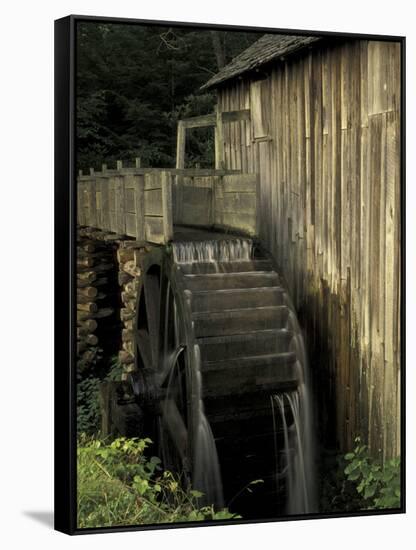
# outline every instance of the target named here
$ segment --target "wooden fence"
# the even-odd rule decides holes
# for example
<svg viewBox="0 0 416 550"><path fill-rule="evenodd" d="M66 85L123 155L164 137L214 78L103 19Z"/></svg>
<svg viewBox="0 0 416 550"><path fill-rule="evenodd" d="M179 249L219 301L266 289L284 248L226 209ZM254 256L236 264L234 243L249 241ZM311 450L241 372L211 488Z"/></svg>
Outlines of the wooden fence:
<svg viewBox="0 0 416 550"><path fill-rule="evenodd" d="M210 170L196 170L128 169L108 170L103 168L101 172L91 171L89 175L78 175L77 212L78 224L133 237L137 240L160 244L167 243L174 238L174 225L179 225L232 230L250 235L258 234L257 198L258 178L255 174L241 174L234 171Z"/></svg>

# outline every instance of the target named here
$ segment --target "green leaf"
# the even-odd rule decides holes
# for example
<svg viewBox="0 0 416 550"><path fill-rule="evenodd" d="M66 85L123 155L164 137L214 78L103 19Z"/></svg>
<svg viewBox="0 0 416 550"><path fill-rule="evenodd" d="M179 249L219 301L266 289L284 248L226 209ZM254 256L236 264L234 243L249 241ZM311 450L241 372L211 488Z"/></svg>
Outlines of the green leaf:
<svg viewBox="0 0 416 550"><path fill-rule="evenodd" d="M349 474L358 468L360 465L358 461L354 461L356 462L352 462L344 469L344 473L348 475Z"/></svg>
<svg viewBox="0 0 416 550"><path fill-rule="evenodd" d="M364 492L364 498L366 499L370 498L374 496L376 490L376 486L374 485L369 485L371 486L367 486Z"/></svg>
<svg viewBox="0 0 416 550"><path fill-rule="evenodd" d="M361 475L359 471L357 471L348 475L348 480L353 481L355 481L359 479L360 475Z"/></svg>
<svg viewBox="0 0 416 550"><path fill-rule="evenodd" d="M149 488L149 484L147 480L143 479L138 476L134 476L134 485L135 489L139 492L140 495L144 495L148 488Z"/></svg>

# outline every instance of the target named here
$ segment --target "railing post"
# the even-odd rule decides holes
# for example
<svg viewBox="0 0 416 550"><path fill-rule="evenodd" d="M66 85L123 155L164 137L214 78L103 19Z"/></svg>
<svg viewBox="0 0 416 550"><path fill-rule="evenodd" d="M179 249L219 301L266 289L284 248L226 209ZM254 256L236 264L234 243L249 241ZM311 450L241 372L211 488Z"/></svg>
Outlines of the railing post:
<svg viewBox="0 0 416 550"><path fill-rule="evenodd" d="M186 127L184 121L179 121L177 129L177 148L176 169L184 169L185 165L185 153L186 131Z"/></svg>
<svg viewBox="0 0 416 550"><path fill-rule="evenodd" d="M172 175L166 171L162 171L160 176L161 180L162 200L163 229L164 243L170 242L173 238L172 198Z"/></svg>

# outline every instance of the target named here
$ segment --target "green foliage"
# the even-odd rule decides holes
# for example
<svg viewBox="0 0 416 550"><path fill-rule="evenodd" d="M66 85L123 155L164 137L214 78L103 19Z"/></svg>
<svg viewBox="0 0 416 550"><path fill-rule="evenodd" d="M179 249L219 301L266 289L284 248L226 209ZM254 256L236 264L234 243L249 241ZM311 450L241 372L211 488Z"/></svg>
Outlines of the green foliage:
<svg viewBox="0 0 416 550"><path fill-rule="evenodd" d="M348 480L355 484L357 493L362 497L364 507L368 509L384 509L399 508L401 502L400 479L400 458L392 459L382 464L372 459L368 451L368 447L362 444L358 436L355 440L356 446L353 451L345 455L345 459L348 463L344 470Z"/></svg>
<svg viewBox="0 0 416 550"><path fill-rule="evenodd" d="M78 434L86 433L90 435L98 433L100 429L101 415L99 399L99 393L100 383L107 380L121 380L122 365L116 356L112 358L108 371L104 369L102 374L100 371L100 364L91 364L87 371L79 371L77 375L77 430Z"/></svg>
<svg viewBox="0 0 416 550"><path fill-rule="evenodd" d="M90 434L98 432L100 425L99 387L100 379L90 375L83 377L79 374L77 384L77 429L78 433L88 433Z"/></svg>
<svg viewBox="0 0 416 550"><path fill-rule="evenodd" d="M110 165L118 159L131 161L137 156L141 157L143 166L175 166L176 128L178 118L211 113L215 102L215 93L200 92L200 86L219 70L211 32L187 29L150 26L107 24L88 22L77 25L77 149L78 168L86 170L91 166L98 169L103 161ZM257 39L260 34L219 31L220 38L219 45L222 50L224 61L228 62ZM187 150L189 163L201 162L201 166L213 161L211 137L205 132L193 135Z"/></svg>
<svg viewBox="0 0 416 550"><path fill-rule="evenodd" d="M346 462L343 455L338 455L331 453L326 453L321 458L320 493L320 497L319 508L321 512L328 513L341 512L339 513L353 512L362 509L363 504L361 495L357 491L354 482L348 480L344 472L346 466Z"/></svg>
<svg viewBox="0 0 416 550"><path fill-rule="evenodd" d="M94 527L198 521L236 518L227 509L215 511L212 506L200 507L197 501L203 494L194 490L185 491L182 487L179 479L169 472L160 470L160 460L156 457L147 458L145 452L151 442L149 439L121 438L108 442L92 439L82 435L79 440L77 453L78 463L77 487L78 491L78 528Z"/></svg>
<svg viewBox="0 0 416 550"><path fill-rule="evenodd" d="M121 380L121 375L123 371L123 366L121 362L119 360L117 356L115 356L111 359L110 364L110 369L106 376L105 375L105 380L112 381L117 381Z"/></svg>

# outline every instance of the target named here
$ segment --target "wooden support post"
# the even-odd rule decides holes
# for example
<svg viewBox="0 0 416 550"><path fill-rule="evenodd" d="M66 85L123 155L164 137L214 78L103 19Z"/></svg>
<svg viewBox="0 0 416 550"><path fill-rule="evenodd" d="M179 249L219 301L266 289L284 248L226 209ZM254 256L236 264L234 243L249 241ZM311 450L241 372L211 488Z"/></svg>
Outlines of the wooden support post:
<svg viewBox="0 0 416 550"><path fill-rule="evenodd" d="M173 230L172 207L172 176L168 171L163 171L161 174L162 200L163 229L164 240L165 244L173 239Z"/></svg>
<svg viewBox="0 0 416 550"><path fill-rule="evenodd" d="M123 166L123 164L121 160L117 160L116 163L116 167L118 171L121 170L122 170Z"/></svg>
<svg viewBox="0 0 416 550"><path fill-rule="evenodd" d="M116 224L115 231L121 235L125 235L125 226L126 222L125 217L125 200L124 177L122 176L117 176L115 179L115 220Z"/></svg>
<svg viewBox="0 0 416 550"><path fill-rule="evenodd" d="M177 131L177 151L176 164L176 168L181 169L185 169L185 151L186 133L186 129L185 125L183 121L179 121Z"/></svg>
<svg viewBox="0 0 416 550"><path fill-rule="evenodd" d="M261 217L260 203L261 191L261 184L260 175L258 172L255 177L256 178L255 189L255 207L254 211L255 219L254 227L255 235L260 235L260 231L261 229L260 225Z"/></svg>
<svg viewBox="0 0 416 550"><path fill-rule="evenodd" d="M91 176L94 176L94 168L90 167L89 170Z"/></svg>
<svg viewBox="0 0 416 550"><path fill-rule="evenodd" d="M136 239L140 241L145 241L145 221L144 198L144 193L145 181L143 176L137 177L136 175L136 194L135 192L136 207L135 205L137 219L136 222Z"/></svg>
<svg viewBox="0 0 416 550"><path fill-rule="evenodd" d="M91 178L88 182L88 208L89 214L88 225L91 227L97 227L97 213L96 190L96 180Z"/></svg>
<svg viewBox="0 0 416 550"><path fill-rule="evenodd" d="M138 169L142 168L141 167L141 157L136 157L135 160L135 167Z"/></svg>
<svg viewBox="0 0 416 550"><path fill-rule="evenodd" d="M222 115L218 105L217 107L216 114L215 139L215 169L224 169L224 162L223 139L223 130Z"/></svg>
<svg viewBox="0 0 416 550"><path fill-rule="evenodd" d="M104 174L107 170L107 164L103 163L101 167L101 170Z"/></svg>

